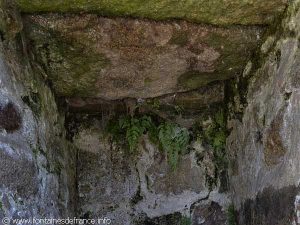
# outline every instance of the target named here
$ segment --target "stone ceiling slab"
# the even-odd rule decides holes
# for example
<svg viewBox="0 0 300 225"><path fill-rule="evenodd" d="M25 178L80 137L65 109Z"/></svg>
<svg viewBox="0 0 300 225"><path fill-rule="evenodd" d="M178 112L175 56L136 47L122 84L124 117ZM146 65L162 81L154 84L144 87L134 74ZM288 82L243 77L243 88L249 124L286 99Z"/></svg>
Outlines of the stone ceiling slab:
<svg viewBox="0 0 300 225"><path fill-rule="evenodd" d="M127 98L150 98L172 93L193 90L214 81L227 79L239 75L246 62L256 48L261 37L262 29L254 26L248 27L238 26L227 28L223 28L204 25L199 25L183 21L175 22L156 22L143 20L119 18L112 19L100 17L93 14L85 15L68 15L48 14L46 15L33 15L24 17L25 27L31 46L36 58L44 69L56 92L59 96L78 97L97 97L109 100Z"/></svg>

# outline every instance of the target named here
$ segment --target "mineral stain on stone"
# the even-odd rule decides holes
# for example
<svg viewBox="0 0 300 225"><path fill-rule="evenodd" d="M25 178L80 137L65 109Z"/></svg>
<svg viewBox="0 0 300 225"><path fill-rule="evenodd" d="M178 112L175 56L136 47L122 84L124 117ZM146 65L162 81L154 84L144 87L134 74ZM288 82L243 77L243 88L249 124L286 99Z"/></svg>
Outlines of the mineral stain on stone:
<svg viewBox="0 0 300 225"><path fill-rule="evenodd" d="M300 189L299 187L292 186L288 186L278 190L276 190L272 187L267 188L260 192L255 199L250 199L245 202L239 212L239 224L248 225L290 225L294 219L294 206L295 196L299 193Z"/></svg>
<svg viewBox="0 0 300 225"><path fill-rule="evenodd" d="M283 113L281 110L272 122L268 131L267 130L267 134L266 141L264 151L264 159L267 165L269 166L278 164L281 160L282 158L285 154L287 150L283 143L283 141L281 135L280 136L281 127L283 123Z"/></svg>
<svg viewBox="0 0 300 225"><path fill-rule="evenodd" d="M8 132L10 133L20 129L22 123L22 119L21 116L16 108L12 102L9 103L3 107L0 106L0 128L4 129Z"/></svg>

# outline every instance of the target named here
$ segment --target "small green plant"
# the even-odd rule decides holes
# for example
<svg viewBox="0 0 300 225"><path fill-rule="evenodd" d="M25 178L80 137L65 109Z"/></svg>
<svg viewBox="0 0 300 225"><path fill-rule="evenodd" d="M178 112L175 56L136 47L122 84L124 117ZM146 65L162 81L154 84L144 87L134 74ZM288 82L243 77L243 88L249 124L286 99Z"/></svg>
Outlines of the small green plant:
<svg viewBox="0 0 300 225"><path fill-rule="evenodd" d="M167 122L162 124L159 127L159 140L164 151L166 152L170 166L174 169L176 169L179 158L179 155L184 151L185 151L189 142L189 134L187 130L187 129L179 127L178 125L171 123Z"/></svg>
<svg viewBox="0 0 300 225"><path fill-rule="evenodd" d="M150 141L155 144L159 144L166 154L167 156L168 162L172 169L176 169L179 160L179 156L185 151L189 143L189 133L187 129L180 127L176 124L168 122L164 122L157 126L153 122L150 116L145 115L138 117L122 117L117 120L113 120L108 124L107 131L112 134L113 140L120 144L125 140L131 153L135 152L137 148L140 139L142 135L148 133Z"/></svg>
<svg viewBox="0 0 300 225"><path fill-rule="evenodd" d="M206 140L211 144L214 149L220 149L224 148L226 142L226 138L227 136L225 131L226 131L225 121L224 120L223 113L222 111L218 111L214 117L213 120L214 120L212 124L205 130L204 135Z"/></svg>
<svg viewBox="0 0 300 225"><path fill-rule="evenodd" d="M216 172L215 178L209 179L208 178L208 182L211 186L216 183L216 179L224 169L226 169L227 165L227 161L225 149L227 134L226 125L224 119L223 111L219 111L214 115L212 123L204 130L203 138L206 143L210 145L213 149L214 161Z"/></svg>
<svg viewBox="0 0 300 225"><path fill-rule="evenodd" d="M121 127L119 128L126 129L126 138L128 142L130 151L132 152L135 151L139 140L142 135L146 130L146 123L148 122L148 118L137 119L135 118L125 118L121 120L119 126Z"/></svg>
<svg viewBox="0 0 300 225"><path fill-rule="evenodd" d="M146 105L152 109L155 110L159 110L161 106L161 104L159 100L160 99L148 99L150 100L146 100Z"/></svg>
<svg viewBox="0 0 300 225"><path fill-rule="evenodd" d="M159 110L160 106L160 101L158 99L154 99L153 103L152 104L153 109L158 110Z"/></svg>
<svg viewBox="0 0 300 225"><path fill-rule="evenodd" d="M213 158L214 166L215 170L213 176L212 173L206 175L206 181L209 187L212 188L217 185L218 179L221 175L227 168L228 163L227 158L225 146L226 146L227 131L226 122L223 110L219 109L209 120L206 120L210 122L204 125L202 124L195 124L193 130L194 138L198 141L205 145L210 146L210 148L213 152Z"/></svg>
<svg viewBox="0 0 300 225"><path fill-rule="evenodd" d="M228 224L231 225L237 225L236 220L236 214L235 209L233 204L232 204L228 207L227 212L227 216Z"/></svg>
<svg viewBox="0 0 300 225"><path fill-rule="evenodd" d="M190 217L184 216L182 218L181 216L180 225L191 225L192 223L192 219Z"/></svg>
<svg viewBox="0 0 300 225"><path fill-rule="evenodd" d="M130 152L134 152L136 149L141 136L147 131L152 131L149 133L152 133L155 128L154 129L154 125L152 122L151 117L147 116L143 116L138 118L132 117L121 117L117 122L115 121L110 124L109 123L108 131L113 134L115 140L120 141L124 136L124 134L127 141L129 148Z"/></svg>

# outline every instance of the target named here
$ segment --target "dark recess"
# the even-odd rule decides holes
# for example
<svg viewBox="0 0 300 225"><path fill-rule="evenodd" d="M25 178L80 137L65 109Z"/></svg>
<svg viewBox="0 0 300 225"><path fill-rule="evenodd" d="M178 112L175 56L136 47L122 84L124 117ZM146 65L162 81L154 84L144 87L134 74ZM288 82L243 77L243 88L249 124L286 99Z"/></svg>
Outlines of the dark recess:
<svg viewBox="0 0 300 225"><path fill-rule="evenodd" d="M13 103L9 102L8 104L3 107L0 106L0 128L4 129L8 132L11 133L19 129L20 129L22 123L22 119L18 111L14 105Z"/></svg>

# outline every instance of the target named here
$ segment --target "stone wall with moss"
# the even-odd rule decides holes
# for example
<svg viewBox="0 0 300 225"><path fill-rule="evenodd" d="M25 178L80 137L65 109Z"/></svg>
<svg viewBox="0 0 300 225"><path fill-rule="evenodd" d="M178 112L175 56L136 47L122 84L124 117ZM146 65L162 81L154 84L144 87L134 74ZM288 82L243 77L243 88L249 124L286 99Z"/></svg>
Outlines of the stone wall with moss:
<svg viewBox="0 0 300 225"><path fill-rule="evenodd" d="M65 1L61 0L57 1L45 0L16 0L21 11L28 13L45 12L91 12L99 14L103 16L121 16L147 18L156 20L179 19L183 19L194 22L221 25L241 24L245 25L268 24L272 23L274 18L283 12L287 4L287 0L275 0L271 1L267 0L264 1L260 0L226 0L228 1L213 0L209 1L205 0L183 0L179 1L165 0L151 0L147 1L137 0L113 0L109 1L101 0L69 0Z"/></svg>
<svg viewBox="0 0 300 225"><path fill-rule="evenodd" d="M206 142L200 136L191 141L188 150L181 154L175 171L169 164L166 153L145 134L138 141L137 149L131 153L126 147L126 137L119 142L114 142L111 133L107 133L106 123L100 113L88 116L76 113L77 123L73 127L75 131L73 138L74 143L78 148L78 191L79 195L78 204L78 216L86 218L109 217L115 225L142 225L146 224L167 225L187 225L196 224L200 221L205 221L204 225L216 224L225 225L227 220L226 210L230 203L229 194L221 190L219 177L215 171L214 150L210 148L211 142ZM214 180L214 184L210 183L209 176ZM203 126L199 120L199 126Z"/></svg>
<svg viewBox="0 0 300 225"><path fill-rule="evenodd" d="M299 214L299 183L300 178L299 105L300 22L299 0L290 1L284 0L233 0L223 1L185 0L179 1L163 0L159 1L123 0L119 1L51 0L0 0L0 217L19 218L38 217L55 218L71 216L90 218L108 216L116 225L149 224L169 225L198 224L208 225L215 224L283 225L292 224ZM175 128L169 134L173 141L180 131L185 130L185 150L175 155L177 168L167 163L170 155L161 142L151 142L150 129L133 130L140 138L136 140L136 151L128 151L130 135L121 119L124 113L132 124L141 122L134 117L145 115L153 121L157 137L163 124L172 123ZM108 118L113 118L123 139L119 144L104 129ZM273 23L285 12L284 19L279 23ZM260 47L266 29L266 40ZM275 29L264 26L274 24ZM22 16L17 12L15 6L22 12Z"/></svg>
<svg viewBox="0 0 300 225"><path fill-rule="evenodd" d="M270 34L261 48L258 64L253 61L249 63L245 70L243 78L239 83L249 85L243 85L243 91L237 84L236 94L231 105L234 112L229 121L229 126L232 130L227 142L231 157L230 164L230 181L234 202L239 212L239 220L241 224L261 224L268 225L279 224L284 225L293 223L297 224L299 220L299 209L295 206L299 198L300 144L299 139L299 105L300 93L299 76L300 50L299 46L300 28L300 2L296 0L291 3L281 24L276 27L275 32Z"/></svg>
<svg viewBox="0 0 300 225"><path fill-rule="evenodd" d="M75 209L75 169L76 149L65 139L64 120L59 112L54 95L44 81L40 68L30 61L23 33L19 29L22 25L21 21L16 19L17 12L11 8L7 9L2 5L1 10L9 20L10 25L3 29L0 44L0 200L1 204L0 211L0 218L6 217L11 218L35 218L73 216Z"/></svg>

